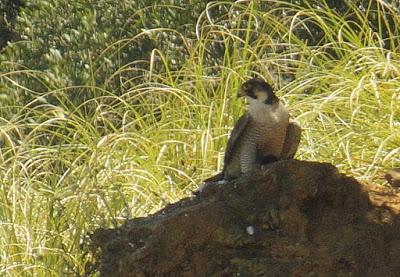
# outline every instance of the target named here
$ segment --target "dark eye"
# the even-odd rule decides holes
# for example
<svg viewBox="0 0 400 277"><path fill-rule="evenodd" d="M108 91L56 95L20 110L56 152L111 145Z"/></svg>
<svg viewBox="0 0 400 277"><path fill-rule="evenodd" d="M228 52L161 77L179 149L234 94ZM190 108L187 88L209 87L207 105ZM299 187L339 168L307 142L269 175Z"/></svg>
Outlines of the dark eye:
<svg viewBox="0 0 400 277"><path fill-rule="evenodd" d="M245 82L242 86L243 90L248 90L250 88L250 84L246 83Z"/></svg>

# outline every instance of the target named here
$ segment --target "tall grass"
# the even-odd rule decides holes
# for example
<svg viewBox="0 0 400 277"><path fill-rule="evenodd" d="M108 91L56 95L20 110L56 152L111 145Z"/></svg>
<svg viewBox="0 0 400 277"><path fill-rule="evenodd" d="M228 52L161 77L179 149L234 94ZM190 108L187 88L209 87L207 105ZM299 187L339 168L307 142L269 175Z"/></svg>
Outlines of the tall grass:
<svg viewBox="0 0 400 277"><path fill-rule="evenodd" d="M194 29L196 38L168 29L145 30L130 40L115 41L116 47L105 47L100 57L113 56L142 36L168 32L175 33L179 46L188 55L184 62L175 65L174 57L155 48L147 61L130 61L105 78L104 84L94 85L98 68L90 67L93 81L81 86L52 87L41 71L23 69L18 65L15 70L0 73L2 82L20 90L35 94L27 84L33 79L47 84L48 90L22 107L17 102L8 102L0 108L0 177L1 181L0 202L0 273L7 276L40 276L81 275L91 260L84 247L88 232L100 227L116 226L127 218L145 215L190 194L208 176L221 169L223 153L230 129L244 109L244 104L235 98L237 88L242 81L254 75L263 76L273 83L278 95L285 101L293 116L304 128L298 159L332 162L342 171L366 182L381 182L379 176L385 169L400 165L400 76L399 37L395 35L386 38L368 24L368 15L373 10L363 10L351 5L349 12L360 23L350 22L325 6L304 8L272 0L276 7L266 12L251 2L235 3L210 3L200 16ZM307 32L311 22L325 34L321 43L313 46L298 36L299 30ZM399 20L399 14L382 1L373 1L380 7L379 16L389 15ZM71 100L72 94L91 96L80 102ZM117 79L121 90L117 94L109 84ZM142 69L144 74L135 74Z"/></svg>

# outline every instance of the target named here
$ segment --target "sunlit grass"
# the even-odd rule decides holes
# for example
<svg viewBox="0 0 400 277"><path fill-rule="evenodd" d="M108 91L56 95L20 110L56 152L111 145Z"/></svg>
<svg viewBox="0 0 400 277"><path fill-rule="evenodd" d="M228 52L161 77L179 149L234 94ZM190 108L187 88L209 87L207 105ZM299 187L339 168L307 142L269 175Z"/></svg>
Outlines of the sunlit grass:
<svg viewBox="0 0 400 277"><path fill-rule="evenodd" d="M21 108L17 102L0 107L0 177L1 181L0 204L0 273L12 276L59 276L63 274L83 274L89 258L81 247L90 231L100 227L118 226L124 219L145 215L190 194L208 176L221 169L224 149L231 128L244 109L244 104L235 98L237 88L242 81L254 75L263 76L273 83L278 95L285 101L293 116L303 126L303 136L297 157L306 160L331 162L343 172L366 182L380 182L379 177L385 169L400 165L400 56L397 48L384 49L383 45L399 45L399 37L393 36L385 42L364 23L357 32L341 17L330 10L285 6L290 15L282 16L278 8L267 13L259 11L254 5L213 3L200 15L196 27L197 39L178 34L189 56L177 71L170 68L173 58L158 49L153 51L148 61L131 61L106 78L103 85L94 86L94 81L85 86L52 88L41 72L20 69L0 74L0 78L13 88L40 96ZM319 46L310 46L295 35L296 28L311 20L324 31L327 42ZM115 42L119 51L109 45L100 56L116 55L129 43L153 32L174 32L174 30L158 29L144 32L133 38ZM22 79L33 79L48 86L48 92L41 94L17 82ZM212 8L226 7L225 15L213 18ZM93 96L81 102L71 101L72 94ZM224 49L217 64L211 58L216 49ZM118 79L121 84L119 93L115 93L109 84ZM354 14L365 21L365 14L353 6ZM142 78L131 73L144 70ZM94 80L99 68L91 68Z"/></svg>

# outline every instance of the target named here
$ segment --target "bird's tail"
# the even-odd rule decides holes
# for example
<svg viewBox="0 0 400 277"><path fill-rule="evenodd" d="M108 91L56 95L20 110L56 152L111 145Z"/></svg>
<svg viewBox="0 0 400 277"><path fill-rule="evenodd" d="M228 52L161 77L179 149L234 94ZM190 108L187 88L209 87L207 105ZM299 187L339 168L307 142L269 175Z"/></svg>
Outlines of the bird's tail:
<svg viewBox="0 0 400 277"><path fill-rule="evenodd" d="M204 183L207 183L220 181L224 179L224 173L222 172L219 173L205 180L204 179Z"/></svg>
<svg viewBox="0 0 400 277"><path fill-rule="evenodd" d="M203 190L211 185L212 185L224 179L224 173L222 172L219 173L203 181L203 183L199 188L197 191L193 192L194 195L198 195L203 192Z"/></svg>

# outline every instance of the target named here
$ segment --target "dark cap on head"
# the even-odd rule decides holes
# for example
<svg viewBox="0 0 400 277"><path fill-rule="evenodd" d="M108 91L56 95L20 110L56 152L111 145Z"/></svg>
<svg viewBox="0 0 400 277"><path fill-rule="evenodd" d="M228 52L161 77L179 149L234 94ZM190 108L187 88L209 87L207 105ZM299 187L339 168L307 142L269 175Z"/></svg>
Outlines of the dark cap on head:
<svg viewBox="0 0 400 277"><path fill-rule="evenodd" d="M254 99L258 99L262 98L264 103L267 104L273 104L279 102L279 101L278 97L274 94L273 90L270 84L269 84L262 79L258 78L254 78L249 80L242 84L238 94L238 97L243 96L248 96ZM261 97L262 94L265 94L265 97Z"/></svg>

